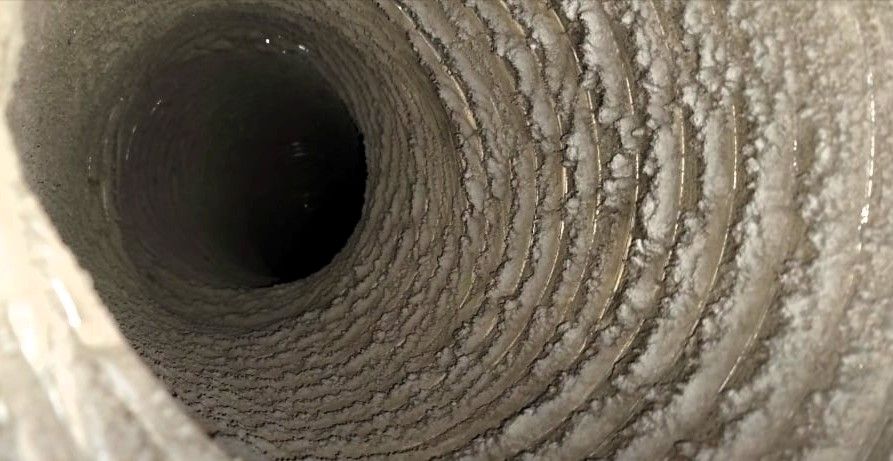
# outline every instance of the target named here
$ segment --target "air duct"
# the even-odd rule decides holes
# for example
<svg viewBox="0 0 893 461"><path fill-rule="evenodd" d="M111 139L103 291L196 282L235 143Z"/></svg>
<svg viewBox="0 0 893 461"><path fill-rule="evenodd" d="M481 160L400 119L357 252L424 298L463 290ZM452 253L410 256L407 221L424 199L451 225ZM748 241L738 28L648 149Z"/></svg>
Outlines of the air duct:
<svg viewBox="0 0 893 461"><path fill-rule="evenodd" d="M0 459L344 459L348 458L887 459L893 449L893 238L891 80L893 9L873 2L475 0L451 1L198 0L141 2L0 2L0 338L4 347L0 383Z"/></svg>

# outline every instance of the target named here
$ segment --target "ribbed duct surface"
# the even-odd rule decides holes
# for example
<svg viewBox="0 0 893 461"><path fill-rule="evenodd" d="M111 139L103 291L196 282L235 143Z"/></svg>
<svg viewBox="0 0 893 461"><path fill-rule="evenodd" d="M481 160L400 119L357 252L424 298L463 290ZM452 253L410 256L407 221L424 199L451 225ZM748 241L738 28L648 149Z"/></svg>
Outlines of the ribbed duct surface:
<svg viewBox="0 0 893 461"><path fill-rule="evenodd" d="M162 412L138 404L155 385L145 379L125 348L92 347L84 325L110 325L88 289L72 297L54 273L72 262L34 262L41 245L22 246L16 264L46 267L28 282L60 300L25 324L12 302L2 330L16 370L34 370L34 385L2 388L12 396L46 396L46 422L4 399L2 451L42 460L57 456L22 442L56 434L64 455L94 459L217 458L220 451L246 459L453 458L506 459L888 459L893 448L893 119L892 9L887 2L436 0L319 1L194 1L27 3L19 10L4 6L10 33L0 28L0 70L9 82L17 55L18 84L7 87L6 121L26 182L83 268L126 340L171 394L151 393ZM55 317L56 342L79 350L64 361L59 348L28 349L27 332L47 323ZM0 213L25 236L34 217L16 212L13 199L29 200L13 176ZM214 446L172 405L176 398ZM11 287L0 299L19 299Z"/></svg>

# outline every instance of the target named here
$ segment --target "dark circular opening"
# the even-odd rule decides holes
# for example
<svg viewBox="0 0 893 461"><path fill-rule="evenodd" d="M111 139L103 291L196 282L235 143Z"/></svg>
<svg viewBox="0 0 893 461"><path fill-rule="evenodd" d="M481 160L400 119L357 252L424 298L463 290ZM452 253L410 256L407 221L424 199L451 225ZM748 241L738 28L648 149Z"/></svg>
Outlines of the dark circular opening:
<svg viewBox="0 0 893 461"><path fill-rule="evenodd" d="M219 286L258 287L288 282L308 276L326 266L344 246L360 218L364 201L366 173L363 139L344 104L313 66L306 49L280 49L268 38L260 38L254 46L215 51L170 62L152 70L128 111L136 109L119 183L119 201L125 233L135 235L154 260L150 265L189 271L189 277Z"/></svg>

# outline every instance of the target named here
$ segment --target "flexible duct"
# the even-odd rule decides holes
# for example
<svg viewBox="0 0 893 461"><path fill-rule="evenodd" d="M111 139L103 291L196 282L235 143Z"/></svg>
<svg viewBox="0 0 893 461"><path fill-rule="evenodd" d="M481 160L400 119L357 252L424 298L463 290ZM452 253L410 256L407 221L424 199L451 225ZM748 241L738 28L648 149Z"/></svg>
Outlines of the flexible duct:
<svg viewBox="0 0 893 461"><path fill-rule="evenodd" d="M893 9L881 2L449 1L232 1L3 3L0 7L0 161L0 290L4 373L0 378L0 446L8 459L274 459L387 457L417 459L441 457L560 459L757 458L886 459L893 448L893 201L890 196Z"/></svg>

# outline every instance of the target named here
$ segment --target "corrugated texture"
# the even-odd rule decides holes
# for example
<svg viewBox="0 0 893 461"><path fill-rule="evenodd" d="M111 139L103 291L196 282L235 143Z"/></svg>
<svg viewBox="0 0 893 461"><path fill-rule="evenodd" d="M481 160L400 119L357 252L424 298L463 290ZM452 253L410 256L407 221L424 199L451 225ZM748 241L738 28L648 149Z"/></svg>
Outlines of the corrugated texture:
<svg viewBox="0 0 893 461"><path fill-rule="evenodd" d="M893 411L893 253L891 31L893 12L887 2L709 2L532 0L243 2L129 2L54 4L26 7L22 79L9 113L26 176L63 238L95 280L98 291L136 352L221 447L234 454L265 459L392 457L400 458L661 459L888 459ZM171 223L151 219L165 211L144 206L144 227L121 230L118 178L143 120L128 99L156 66L234 50L309 56L343 99L365 137L369 174L363 218L347 246L326 269L298 282L261 289L224 289L207 284L198 274L154 267L152 248L133 244L133 237ZM66 437L87 456L103 452L102 423L128 433L135 451L151 445L172 458L213 454L166 396L143 408L160 391L132 364L117 382L100 366L81 373L75 363L105 363L101 357L136 363L108 327L106 315L69 260L41 262L37 247L3 243L18 252L2 259L38 272L3 296L7 315L5 349L19 373L2 375L7 427L33 427ZM29 194L2 191L3 229L24 240L29 222L41 222ZM77 357L37 363L21 329L58 330ZM94 314L116 352L103 352L76 338ZM45 408L23 413L4 394L15 386ZM107 376L108 391L89 393L83 377ZM52 417L51 391L61 393L63 414L93 422ZM78 329L65 314L67 289L83 321ZM50 230L48 258L62 253ZM185 247L202 244L198 235L184 232ZM181 151L170 149L156 160L170 163ZM134 459L123 451L105 450L113 459ZM166 35L178 23L188 32ZM29 309L14 303L33 296ZM54 286L52 276L73 273ZM39 435L24 431L23 444ZM134 397L114 397L130 388Z"/></svg>

